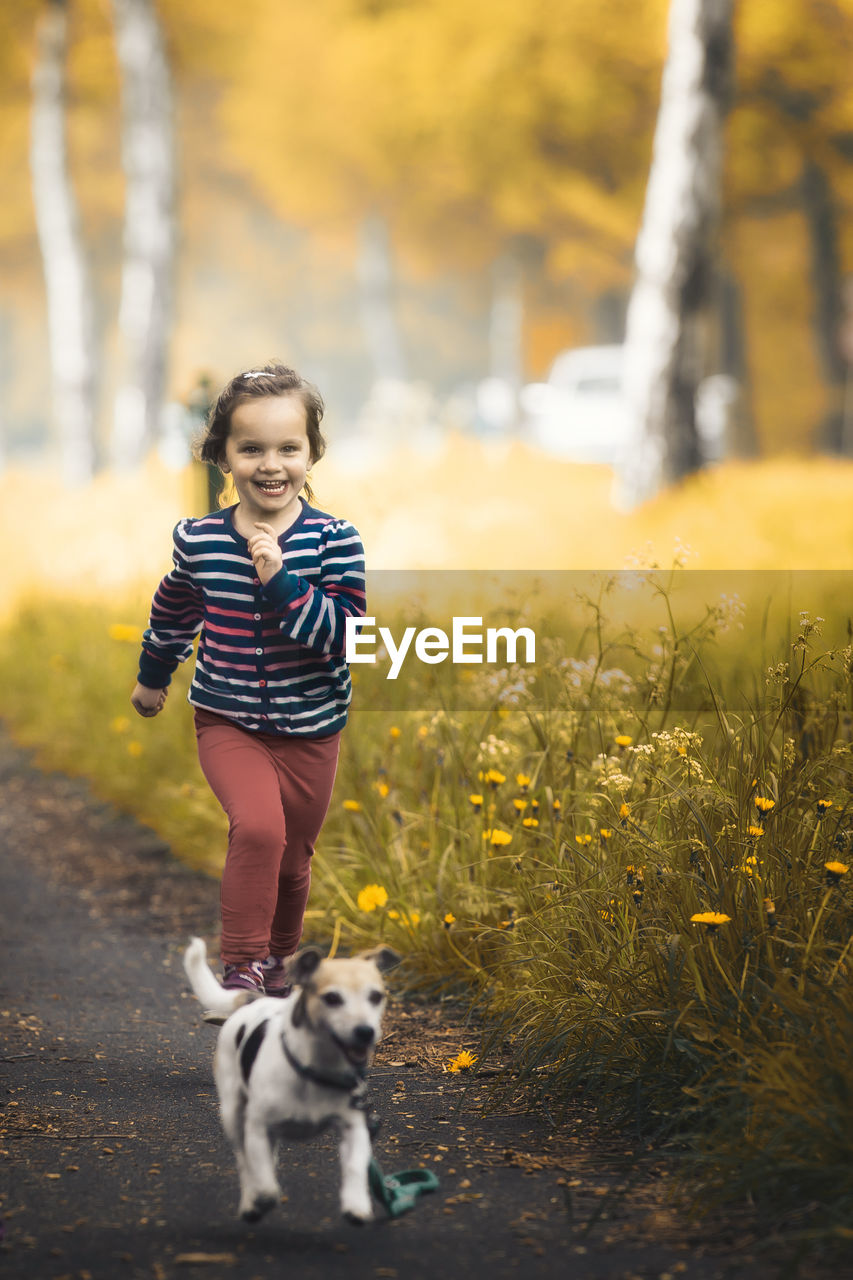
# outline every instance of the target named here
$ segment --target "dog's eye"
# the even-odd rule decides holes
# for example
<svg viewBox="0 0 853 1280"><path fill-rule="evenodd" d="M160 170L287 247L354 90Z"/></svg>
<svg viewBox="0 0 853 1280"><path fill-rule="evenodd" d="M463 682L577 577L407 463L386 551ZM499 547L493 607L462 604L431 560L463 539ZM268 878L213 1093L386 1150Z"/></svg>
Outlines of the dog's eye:
<svg viewBox="0 0 853 1280"><path fill-rule="evenodd" d="M334 990L326 993L322 996L323 1002L330 1007L339 1007L344 1004L344 999L342 995Z"/></svg>
<svg viewBox="0 0 853 1280"><path fill-rule="evenodd" d="M382 1003L384 999L384 994L378 990L372 990L368 997L369 1002L374 1005L378 1005Z"/></svg>

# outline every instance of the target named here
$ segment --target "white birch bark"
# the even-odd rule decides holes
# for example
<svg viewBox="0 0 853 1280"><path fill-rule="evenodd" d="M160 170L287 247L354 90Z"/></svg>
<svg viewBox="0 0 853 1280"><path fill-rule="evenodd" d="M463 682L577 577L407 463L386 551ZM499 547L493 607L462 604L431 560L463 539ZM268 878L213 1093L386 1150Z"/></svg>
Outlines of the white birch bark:
<svg viewBox="0 0 853 1280"><path fill-rule="evenodd" d="M406 376L405 361L393 303L393 269L387 225L383 217L371 213L363 219L360 230L357 267L362 328L377 381L402 382Z"/></svg>
<svg viewBox="0 0 853 1280"><path fill-rule="evenodd" d="M172 86L159 20L152 0L112 0L122 97L122 159L126 182L123 262L119 319L119 372L112 433L112 460L117 469L128 470L138 465L157 439L165 391L167 358L171 324L175 236L175 196Z"/></svg>
<svg viewBox="0 0 853 1280"><path fill-rule="evenodd" d="M706 372L702 317L710 302L720 202L723 124L729 91L731 54L731 0L671 0L668 49L643 217L636 247L636 278L627 314L625 388L633 422L633 440L619 468L617 502L627 509L653 495L659 487L697 468L702 461L695 421L695 391Z"/></svg>
<svg viewBox="0 0 853 1280"><path fill-rule="evenodd" d="M63 0L48 0L38 26L36 58L32 78L32 100L30 162L35 215L46 285L49 354L52 382L52 420L58 440L63 478L70 486L86 483L94 471L94 371L91 285L80 228L78 210L70 179L66 135L66 61L68 32L67 7Z"/></svg>

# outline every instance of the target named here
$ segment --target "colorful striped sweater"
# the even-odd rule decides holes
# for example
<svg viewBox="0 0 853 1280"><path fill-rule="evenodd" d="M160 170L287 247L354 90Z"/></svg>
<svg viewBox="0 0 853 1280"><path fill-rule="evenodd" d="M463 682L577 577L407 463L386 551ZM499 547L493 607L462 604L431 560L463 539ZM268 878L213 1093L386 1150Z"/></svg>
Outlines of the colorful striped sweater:
<svg viewBox="0 0 853 1280"><path fill-rule="evenodd" d="M199 518L180 520L174 531L173 568L162 580L153 598L149 628L144 632L138 682L153 689L167 686L176 667L191 655L195 636L200 635L195 671L188 697L193 706L224 716L250 731L311 737L330 735L344 727L351 697L350 673L344 659L346 617L365 615L364 552L359 536L352 524L319 511L303 500L301 514L279 539L284 561L282 569L262 586L248 552L247 540L234 528L234 507Z"/></svg>

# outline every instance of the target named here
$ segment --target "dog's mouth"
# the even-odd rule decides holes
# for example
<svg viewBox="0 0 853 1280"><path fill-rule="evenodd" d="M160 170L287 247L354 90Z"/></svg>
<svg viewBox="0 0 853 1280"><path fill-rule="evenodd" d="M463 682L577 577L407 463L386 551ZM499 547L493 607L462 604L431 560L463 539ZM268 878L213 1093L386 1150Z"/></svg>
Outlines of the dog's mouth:
<svg viewBox="0 0 853 1280"><path fill-rule="evenodd" d="M334 1040L336 1045L352 1066L360 1068L365 1067L370 1062L375 1044L348 1043L335 1036Z"/></svg>

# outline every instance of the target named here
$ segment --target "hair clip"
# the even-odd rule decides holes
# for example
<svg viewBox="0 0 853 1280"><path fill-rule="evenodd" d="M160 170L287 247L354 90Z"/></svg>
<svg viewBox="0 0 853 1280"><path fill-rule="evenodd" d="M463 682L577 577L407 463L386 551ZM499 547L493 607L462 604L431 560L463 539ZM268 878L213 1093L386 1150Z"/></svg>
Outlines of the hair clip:
<svg viewBox="0 0 853 1280"><path fill-rule="evenodd" d="M269 375L267 370L256 370L254 371L246 372L241 375L243 379L250 379Z"/></svg>

